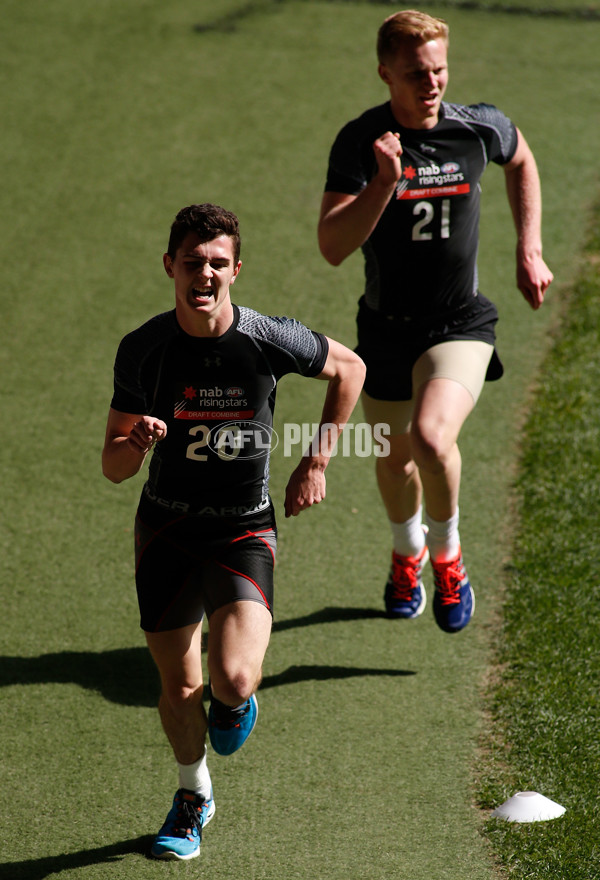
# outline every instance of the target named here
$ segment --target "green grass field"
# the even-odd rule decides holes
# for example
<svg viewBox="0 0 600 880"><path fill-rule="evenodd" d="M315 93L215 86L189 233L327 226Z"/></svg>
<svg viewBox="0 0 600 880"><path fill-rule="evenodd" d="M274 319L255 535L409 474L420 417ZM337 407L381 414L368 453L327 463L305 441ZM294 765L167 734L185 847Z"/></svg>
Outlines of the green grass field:
<svg viewBox="0 0 600 880"><path fill-rule="evenodd" d="M481 805L491 808L519 790L552 791L568 812L558 821L519 827L491 818L487 830L504 863L511 867L511 878L565 877L569 880L586 880L600 876L600 853L596 833L600 808L596 783L600 762L600 746L597 735L600 664L598 659L596 611L600 592L600 570L598 562L598 520L600 513L600 454L598 408L600 389L600 353L597 342L600 319L600 279L597 271L600 252L600 211L596 211L580 276L567 298L565 316L545 364L525 431L517 486L520 524L513 561L507 571L507 598L497 656L501 677L489 697L494 724L486 736L488 756L482 776Z"/></svg>
<svg viewBox="0 0 600 880"><path fill-rule="evenodd" d="M511 596L513 567L524 567L514 502L523 421L566 297L580 274L589 218L598 187L594 79L599 24L568 17L522 16L431 5L452 26L450 100L495 102L520 125L536 154L544 186L544 252L556 275L553 295L540 314L531 313L514 287L514 236L500 170L491 168L485 180L480 266L481 288L500 308L499 344L507 372L503 381L487 388L463 435L462 539L478 602L474 623L456 639L442 635L429 613L414 625L398 626L380 616L390 543L369 460L337 458L328 471L329 499L293 522L283 520L282 492L294 462L275 451L271 489L281 515L275 627L265 665L258 728L242 751L228 760L211 758L217 811L196 864L154 864L145 854L172 798L177 775L156 714L157 684L138 623L132 568L132 520L142 479L115 487L100 476L100 458L116 348L122 335L173 302L160 260L174 213L190 201L216 201L237 212L242 224L244 266L235 290L240 302L273 314L288 314L351 345L362 270L359 256L334 270L317 254L316 221L330 143L343 122L386 97L375 71L374 34L390 4L221 0L218 11L208 0L103 0L95 4L5 0L2 63L3 185L2 409L5 434L0 449L4 501L0 529L3 622L0 647L2 875L11 880L243 876L255 880L389 878L412 880L491 880L501 873L495 858L523 878L541 853L526 850L538 830L488 828L489 808L512 784L536 784L557 801L574 803L553 756L530 783L528 761L500 777L500 758L489 743L500 735L501 758L516 762L524 734L510 728L511 686L489 707L485 688L499 652L504 663L516 663L521 646L518 617L501 626L505 590ZM317 420L322 386L290 377L281 383L276 425ZM553 852L577 842L577 826L563 842L560 822L551 826ZM547 496L546 531L560 517L561 499ZM578 711L593 724L593 707L586 688ZM579 800L577 809L593 817L596 804ZM598 442L594 419L586 436Z"/></svg>

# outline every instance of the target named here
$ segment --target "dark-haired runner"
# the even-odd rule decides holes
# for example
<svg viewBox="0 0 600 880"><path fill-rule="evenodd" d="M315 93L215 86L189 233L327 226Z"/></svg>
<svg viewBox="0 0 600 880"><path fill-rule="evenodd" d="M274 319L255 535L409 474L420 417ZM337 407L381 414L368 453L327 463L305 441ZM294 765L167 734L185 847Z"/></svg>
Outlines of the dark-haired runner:
<svg viewBox="0 0 600 880"><path fill-rule="evenodd" d="M258 708L255 695L271 631L276 524L268 489L270 440L277 381L288 372L328 381L319 434L290 477L285 496L285 516L293 516L325 498L325 469L340 431L351 415L364 380L364 364L351 350L289 318L271 318L232 303L229 290L241 270L238 218L218 206L206 204L182 208L174 222L163 266L174 283L175 309L155 317L122 339L116 358L114 387L103 453L103 473L116 484L137 474L150 450L154 450L136 517L136 582L143 630L161 678L160 716L179 768L179 785L172 807L151 849L154 857L166 859L191 859L199 854L203 828L215 810L205 744L207 730L214 751L225 756L240 748L255 725ZM208 716L203 705L201 632L204 613L209 625L207 656L211 698Z"/></svg>

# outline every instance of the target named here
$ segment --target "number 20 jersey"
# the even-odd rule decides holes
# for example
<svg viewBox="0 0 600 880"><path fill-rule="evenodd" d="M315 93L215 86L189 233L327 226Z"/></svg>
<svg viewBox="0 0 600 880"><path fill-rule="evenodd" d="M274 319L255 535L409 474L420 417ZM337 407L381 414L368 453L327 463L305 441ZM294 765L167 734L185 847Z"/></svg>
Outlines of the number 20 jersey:
<svg viewBox="0 0 600 880"><path fill-rule="evenodd" d="M234 320L227 331L219 337L193 337L181 330L173 310L156 316L122 339L115 359L112 407L121 412L153 415L167 423L167 437L155 445L144 494L158 503L177 511L222 516L237 516L264 502L268 494L269 460L277 380L290 373L313 377L322 372L328 353L327 339L292 318L264 316L252 310L234 305Z"/></svg>
<svg viewBox="0 0 600 880"><path fill-rule="evenodd" d="M477 292L477 259L481 177L490 160L501 165L510 161L516 151L517 135L514 124L494 106L485 104L466 106L442 102L437 126L427 130L405 129L397 123L388 102L371 109L345 126L338 135L331 150L325 191L358 195L376 173L377 165L373 149L374 141L388 131L399 132L402 146L402 176L391 199L371 236L363 245L366 281L364 301L370 308L387 315L417 318L450 313L468 303Z"/></svg>

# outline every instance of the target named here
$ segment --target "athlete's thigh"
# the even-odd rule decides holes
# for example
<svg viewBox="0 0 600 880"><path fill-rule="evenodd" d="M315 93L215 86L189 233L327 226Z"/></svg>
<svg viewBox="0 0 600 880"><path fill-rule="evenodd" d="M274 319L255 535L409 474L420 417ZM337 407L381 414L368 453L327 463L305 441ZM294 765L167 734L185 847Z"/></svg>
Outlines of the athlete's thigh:
<svg viewBox="0 0 600 880"><path fill-rule="evenodd" d="M221 607L212 613L209 619L208 652L208 666L212 677L216 677L219 671L234 675L239 668L249 669L256 678L260 675L263 660L269 643L272 624L272 616L266 606L258 602L242 600Z"/></svg>
<svg viewBox="0 0 600 880"><path fill-rule="evenodd" d="M158 632L174 630L201 622L205 611L203 601L201 578L206 553L204 539L206 531L191 517L174 516L170 513L157 510L155 505L142 499L135 519L135 533L136 587L140 612L140 626L146 632Z"/></svg>
<svg viewBox="0 0 600 880"><path fill-rule="evenodd" d="M210 558L206 560L202 574L204 603L209 622L217 610L226 605L238 602L251 602L264 606L272 616L274 587L274 569L277 537L274 519L269 512L268 518L263 517L248 523L247 531L241 531L224 538L212 545Z"/></svg>
<svg viewBox="0 0 600 880"><path fill-rule="evenodd" d="M174 687L196 689L202 682L202 659L201 652L202 624L198 623L179 628L160 632L145 632L147 643L151 654L158 669L164 687Z"/></svg>
<svg viewBox="0 0 600 880"><path fill-rule="evenodd" d="M411 430L412 441L423 440L428 443L433 442L442 447L451 446L456 442L463 424L474 407L473 398L463 385L453 380L438 378L424 383L418 390Z"/></svg>
<svg viewBox="0 0 600 880"><path fill-rule="evenodd" d="M407 434L410 428L414 404L414 400L401 400L395 401L375 399L364 390L361 395L361 399L365 420L371 427L375 439L382 435L389 438Z"/></svg>
<svg viewBox="0 0 600 880"><path fill-rule="evenodd" d="M473 340L443 342L424 352L415 364L413 375L416 392L412 428L413 434L427 435L433 431L438 435L441 430L447 443L451 444L455 442L466 419L474 407L484 383L486 370L494 348L487 343Z"/></svg>
<svg viewBox="0 0 600 880"><path fill-rule="evenodd" d="M434 379L447 379L462 385L470 394L474 405L477 401L484 385L487 369L494 350L491 344L478 340L452 340L436 344L422 353L415 363L412 371L414 395L416 399L423 384Z"/></svg>

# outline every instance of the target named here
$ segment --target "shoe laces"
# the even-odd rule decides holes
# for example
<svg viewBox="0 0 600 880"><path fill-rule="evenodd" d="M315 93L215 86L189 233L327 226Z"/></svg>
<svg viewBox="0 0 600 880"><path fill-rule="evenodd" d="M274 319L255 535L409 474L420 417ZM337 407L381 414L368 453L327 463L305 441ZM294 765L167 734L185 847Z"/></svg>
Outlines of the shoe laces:
<svg viewBox="0 0 600 880"><path fill-rule="evenodd" d="M394 597L404 601L410 601L414 590L419 586L419 579L421 568L421 562L419 557L405 557L393 552L392 559L392 581L394 588Z"/></svg>
<svg viewBox="0 0 600 880"><path fill-rule="evenodd" d="M248 701L238 707L228 707L221 703L217 708L213 702L213 713L212 726L220 730L228 730L240 726L241 719L247 714L250 708L250 702Z"/></svg>
<svg viewBox="0 0 600 880"><path fill-rule="evenodd" d="M455 559L445 562L440 562L432 563L434 573L436 589L442 605L459 604L461 600L459 589L466 575L466 571L460 555Z"/></svg>
<svg viewBox="0 0 600 880"><path fill-rule="evenodd" d="M178 798L176 814L169 832L169 836L183 838L194 839L194 830L196 831L199 838L201 838L202 826L202 819L201 815L202 803L198 805L196 796L193 801L183 794Z"/></svg>

